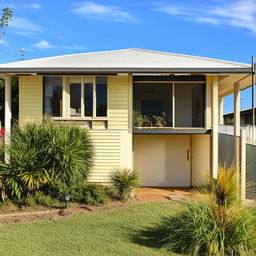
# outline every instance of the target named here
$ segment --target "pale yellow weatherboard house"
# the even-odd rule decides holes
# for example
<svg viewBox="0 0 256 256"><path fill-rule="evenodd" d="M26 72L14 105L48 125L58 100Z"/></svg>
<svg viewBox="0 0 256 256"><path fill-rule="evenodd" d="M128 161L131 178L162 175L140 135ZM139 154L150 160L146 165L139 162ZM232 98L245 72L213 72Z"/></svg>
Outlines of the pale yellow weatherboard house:
<svg viewBox="0 0 256 256"><path fill-rule="evenodd" d="M19 123L42 120L44 114L51 115L56 122L74 122L89 129L95 148L95 164L89 181L96 182L108 182L110 174L114 168L133 168L139 171L142 186L173 187L191 187L195 182L201 182L205 172L208 172L216 178L218 162L218 125L223 122L222 117L223 97L234 92L235 106L235 136L239 136L240 130L240 90L251 85L252 66L248 64L191 56L139 49L127 49L122 50L76 54L36 59L4 64L0 64L0 73L5 75L5 125L7 137L10 132L11 116L11 76L19 76ZM239 150L234 139L235 151Z"/></svg>

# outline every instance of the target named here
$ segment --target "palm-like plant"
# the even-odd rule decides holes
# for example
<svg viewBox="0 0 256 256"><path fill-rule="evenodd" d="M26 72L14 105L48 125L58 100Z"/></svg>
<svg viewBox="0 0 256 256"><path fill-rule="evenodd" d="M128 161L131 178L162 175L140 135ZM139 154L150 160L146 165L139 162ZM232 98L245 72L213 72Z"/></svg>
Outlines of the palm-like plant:
<svg viewBox="0 0 256 256"><path fill-rule="evenodd" d="M48 172L45 167L49 161L45 152L44 146L41 142L43 137L41 129L40 124L30 123L21 128L15 125L12 131L11 144L8 150L11 157L10 160L10 173L14 173L17 177L24 188L24 193L33 193L37 189L43 184L49 180L49 176Z"/></svg>
<svg viewBox="0 0 256 256"><path fill-rule="evenodd" d="M43 141L44 149L47 154L49 161L47 166L51 173L52 178L57 179L61 179L65 184L70 185L74 184L79 181L86 180L90 172L91 168L93 164L93 147L87 130L72 124L65 124L57 125L52 122L48 120L45 120L44 125L44 130Z"/></svg>
<svg viewBox="0 0 256 256"><path fill-rule="evenodd" d="M139 186L139 177L137 172L133 170L129 169L118 169L114 171L111 176L111 182L112 180L113 187L116 192L121 199L121 200L125 201L130 198L135 188Z"/></svg>
<svg viewBox="0 0 256 256"><path fill-rule="evenodd" d="M90 172L93 160L93 150L91 141L86 130L74 125L55 124L50 119L46 119L41 123L28 123L21 127L15 125L12 131L11 138L11 142L9 146L4 149L8 151L10 158L10 164L5 164L4 161L3 145L0 149L0 187L3 200L7 195L19 197L33 194L44 184L53 179L59 179L67 185L71 185L80 180L85 180Z"/></svg>

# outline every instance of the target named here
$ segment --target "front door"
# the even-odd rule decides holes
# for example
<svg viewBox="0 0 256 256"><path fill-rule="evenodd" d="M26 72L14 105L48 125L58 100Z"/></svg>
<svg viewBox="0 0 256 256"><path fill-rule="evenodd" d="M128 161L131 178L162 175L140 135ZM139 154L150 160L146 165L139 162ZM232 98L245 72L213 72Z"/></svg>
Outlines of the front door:
<svg viewBox="0 0 256 256"><path fill-rule="evenodd" d="M190 135L134 135L134 163L135 169L139 172L142 186L185 187L190 187Z"/></svg>

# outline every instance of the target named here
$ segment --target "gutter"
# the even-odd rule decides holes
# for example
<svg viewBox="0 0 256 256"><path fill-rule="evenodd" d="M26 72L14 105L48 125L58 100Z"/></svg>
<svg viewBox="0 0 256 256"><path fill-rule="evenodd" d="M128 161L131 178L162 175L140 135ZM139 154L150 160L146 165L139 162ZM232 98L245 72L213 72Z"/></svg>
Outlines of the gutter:
<svg viewBox="0 0 256 256"><path fill-rule="evenodd" d="M35 67L27 68L16 68L0 67L0 73L14 73L12 74L19 73L21 74L26 73L37 73L38 75L49 74L73 74L96 73L109 73L113 74L120 73L194 73L215 74L250 74L252 71L251 67L247 68L113 68L72 68L62 68L58 67L48 68L50 67L42 68L33 68Z"/></svg>

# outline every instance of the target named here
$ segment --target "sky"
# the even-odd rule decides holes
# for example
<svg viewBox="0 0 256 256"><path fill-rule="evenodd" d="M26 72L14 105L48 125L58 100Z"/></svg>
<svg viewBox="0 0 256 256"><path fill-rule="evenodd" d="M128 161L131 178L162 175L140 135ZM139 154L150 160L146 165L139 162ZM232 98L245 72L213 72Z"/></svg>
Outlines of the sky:
<svg viewBox="0 0 256 256"><path fill-rule="evenodd" d="M59 55L107 50L113 50L129 48L139 48L214 58L247 63L251 63L251 56L256 55L256 0L188 0L184 1L178 0L155 1L133 0L97 0L93 1L59 0L0 0L0 8L9 7L13 12L13 19L5 30L5 34L0 40L0 63L18 61L20 57L19 48L24 48L24 59L29 59ZM241 109L247 109L251 107L251 88L241 92ZM224 113L233 112L233 95L224 99Z"/></svg>

